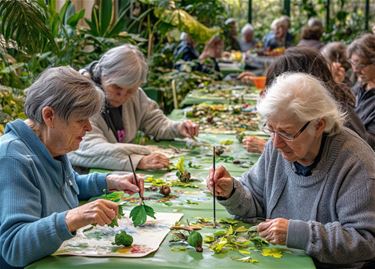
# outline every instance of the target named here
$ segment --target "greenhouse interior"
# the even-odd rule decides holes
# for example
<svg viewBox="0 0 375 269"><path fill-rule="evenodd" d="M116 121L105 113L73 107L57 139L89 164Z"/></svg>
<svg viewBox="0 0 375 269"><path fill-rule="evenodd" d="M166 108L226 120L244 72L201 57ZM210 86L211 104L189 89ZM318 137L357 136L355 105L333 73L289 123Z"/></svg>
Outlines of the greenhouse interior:
<svg viewBox="0 0 375 269"><path fill-rule="evenodd" d="M287 0L0 0L0 186L0 269L84 269L151 268L183 269L191 268L324 269L328 268L375 269L375 0Z"/></svg>

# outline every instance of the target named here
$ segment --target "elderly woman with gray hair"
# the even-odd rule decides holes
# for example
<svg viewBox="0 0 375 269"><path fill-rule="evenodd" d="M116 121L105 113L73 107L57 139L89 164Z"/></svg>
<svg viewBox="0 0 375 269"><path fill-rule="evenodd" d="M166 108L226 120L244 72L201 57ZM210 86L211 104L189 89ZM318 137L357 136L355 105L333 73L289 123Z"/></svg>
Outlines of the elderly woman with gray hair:
<svg viewBox="0 0 375 269"><path fill-rule="evenodd" d="M127 156L130 155L134 166L140 169L161 169L169 166L169 160L164 154L153 153L146 147L132 143L136 136L138 129L158 140L163 139L172 139L178 137L188 137L192 138L198 134L199 126L190 121L178 122L169 120L163 113L155 102L148 98L140 86L146 79L148 67L145 59L141 52L134 46L126 44L111 49L102 56L100 60L92 63L80 72L89 77L102 89L106 96L105 109L90 119L93 128L86 135L78 150L68 156L74 165L82 167L95 167L116 170L132 170Z"/></svg>
<svg viewBox="0 0 375 269"><path fill-rule="evenodd" d="M86 200L90 197L100 195L107 191L120 190L129 193L143 192L143 180L136 182L132 175L115 175L94 173L86 175L78 175L73 169L66 155L69 151L76 150L86 132L92 129L88 118L101 110L104 97L102 92L88 79L69 67L59 67L46 70L27 90L25 105L26 120L16 120L7 124L4 135L0 139L0 216L0 268L5 269L15 266L24 266L56 251L64 241L73 237L76 230L89 224L105 225L110 223L116 217L118 210L117 204L107 200L100 199L79 206L79 199Z"/></svg>
<svg viewBox="0 0 375 269"><path fill-rule="evenodd" d="M267 219L257 226L259 234L269 242L303 250L312 257L318 268L361 268L370 260L375 258L375 155L371 148L357 134L343 126L344 115L339 111L336 103L325 88L323 83L308 74L300 73L286 73L278 76L261 98L257 106L258 111L265 121L264 130L270 133L271 138L257 163L238 180L233 179L227 170L222 166L210 171L207 181L208 188L212 191L214 185L221 204L232 214L242 218L259 218Z"/></svg>

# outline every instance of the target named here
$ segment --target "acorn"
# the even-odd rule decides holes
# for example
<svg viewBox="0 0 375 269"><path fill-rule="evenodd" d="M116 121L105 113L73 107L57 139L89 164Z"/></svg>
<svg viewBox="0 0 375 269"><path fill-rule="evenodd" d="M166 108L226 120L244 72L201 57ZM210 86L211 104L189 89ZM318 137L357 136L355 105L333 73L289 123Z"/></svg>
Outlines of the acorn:
<svg viewBox="0 0 375 269"><path fill-rule="evenodd" d="M171 188L167 185L162 185L160 188L159 192L166 197L170 195L169 194L171 193Z"/></svg>

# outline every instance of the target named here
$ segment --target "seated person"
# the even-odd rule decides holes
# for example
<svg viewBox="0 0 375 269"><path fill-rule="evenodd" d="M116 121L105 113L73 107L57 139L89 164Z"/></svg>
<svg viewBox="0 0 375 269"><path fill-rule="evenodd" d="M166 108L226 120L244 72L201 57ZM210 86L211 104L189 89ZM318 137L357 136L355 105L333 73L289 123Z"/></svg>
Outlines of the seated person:
<svg viewBox="0 0 375 269"><path fill-rule="evenodd" d="M103 91L106 97L105 107L102 112L97 114L90 118L92 130L87 133L82 142L79 149L69 155L72 164L81 167L95 167L114 170L132 170L127 155L131 155L133 166L142 169L161 169L169 166L169 160L165 155L152 152L144 146L132 144L138 130L142 131L147 135L153 136L156 140L188 137L192 138L198 134L198 126L190 121L177 122L169 120L163 113L155 102L148 98L140 86L146 79L148 66L143 55L135 46L126 44L111 49L102 56L100 60L92 63L81 72L92 79Z"/></svg>
<svg viewBox="0 0 375 269"><path fill-rule="evenodd" d="M233 51L238 51L241 49L238 41L237 26L236 20L232 18L228 18L224 23L225 27L224 28L224 33L225 51L230 51L235 50Z"/></svg>
<svg viewBox="0 0 375 269"><path fill-rule="evenodd" d="M353 84L351 77L352 77L351 67L346 54L347 46L342 42L330 42L321 49L321 53L329 64L332 75L334 79L337 83L343 83L352 88Z"/></svg>
<svg viewBox="0 0 375 269"><path fill-rule="evenodd" d="M183 32L182 34L181 32L180 40L181 40L174 53L174 58L176 63L178 60L189 61L190 61L198 59L199 55L198 51L195 49L195 45L193 40L191 36L187 33Z"/></svg>
<svg viewBox="0 0 375 269"><path fill-rule="evenodd" d="M370 142L367 138L367 133L363 124L357 115L354 110L355 104L355 98L350 89L344 84L339 84L335 82L330 72L329 67L324 58L315 50L304 47L294 47L286 50L285 54L276 59L269 67L266 74L267 78L266 83L267 87L271 85L274 80L280 75L287 72L300 72L307 73L316 77L325 83L326 88L339 104L342 111L346 113L346 118L343 125L354 131L362 138L369 143ZM257 152L264 146L266 140L255 137L245 137L243 141L244 146L248 151Z"/></svg>
<svg viewBox="0 0 375 269"><path fill-rule="evenodd" d="M309 21L307 26L303 27L302 32L301 39L297 45L298 46L303 46L318 50L319 50L325 45L320 40L324 31L323 25L320 20L319 20L315 18L311 18Z"/></svg>
<svg viewBox="0 0 375 269"><path fill-rule="evenodd" d="M367 133L367 140L375 151L375 34L365 34L353 41L348 48L348 55L353 71L359 79L353 88L353 91L356 96L356 104L355 111L365 126Z"/></svg>
<svg viewBox="0 0 375 269"><path fill-rule="evenodd" d="M74 237L78 229L90 224L97 225L109 225L118 213L118 204L111 201L100 199L80 205L78 199L87 200L93 196L98 196L110 191L119 190L130 194L139 192L143 194L143 179L136 180L132 175L120 175L95 173L79 176L73 169L66 155L70 151L77 149L85 133L92 129L88 118L100 111L104 100L103 94L93 82L69 67L56 67L45 70L40 76L26 91L25 110L26 120L16 120L7 124L4 135L0 137L0 249L0 269L7 269L23 267L56 251L64 241Z"/></svg>
<svg viewBox="0 0 375 269"><path fill-rule="evenodd" d="M255 48L257 43L254 37L254 30L252 25L248 23L241 29L241 37L239 41L239 42L241 49L242 52L246 52L251 49Z"/></svg>
<svg viewBox="0 0 375 269"><path fill-rule="evenodd" d="M267 50L272 50L278 48L286 48L292 45L292 43L293 37L289 34L288 33L288 27L287 23L284 19L280 18L276 19L272 22L271 27L272 31L265 36L263 41L264 43L264 48Z"/></svg>
<svg viewBox="0 0 375 269"><path fill-rule="evenodd" d="M264 128L271 136L258 162L238 180L234 179L223 166L211 169L207 181L208 189L212 192L215 184L215 192L221 205L225 207L229 213L239 218L261 218L266 220L257 225L257 230L262 238L273 244L285 245L290 248L300 249L313 258L316 268L362 268L375 258L375 165L375 155L372 149L355 133L343 127L344 113L340 112L335 100L331 96L321 81L305 73L286 73L277 77L257 104L257 109L264 122Z"/></svg>
<svg viewBox="0 0 375 269"><path fill-rule="evenodd" d="M219 72L221 71L217 62L217 59L221 58L221 57L223 53L224 43L220 36L216 35L217 36L214 36L207 42L203 51L199 57L199 60L202 65L204 65L203 70L208 70L210 69Z"/></svg>

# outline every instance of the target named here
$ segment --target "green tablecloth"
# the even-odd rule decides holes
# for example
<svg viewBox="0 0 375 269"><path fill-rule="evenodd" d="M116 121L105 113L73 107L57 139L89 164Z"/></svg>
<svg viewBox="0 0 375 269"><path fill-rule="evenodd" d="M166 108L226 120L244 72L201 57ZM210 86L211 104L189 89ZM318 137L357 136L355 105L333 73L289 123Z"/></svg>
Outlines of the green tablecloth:
<svg viewBox="0 0 375 269"><path fill-rule="evenodd" d="M96 269L123 268L134 268L138 269L149 268L213 268L217 269L224 268L266 268L311 269L315 268L311 258L307 256L300 250L287 250L282 258L263 257L259 252L252 252L252 257L260 261L255 264L243 263L232 259L235 254L238 259L238 253L214 254L205 244L203 253L198 253L193 249L179 252L173 251L168 242L172 235L168 235L156 252L144 258L101 258L70 256L49 256L26 267L28 269L59 269L82 268ZM205 182L212 159L210 148L212 144L217 145L224 140L233 140L233 144L227 146L222 158L218 158L217 165L222 164L227 167L233 176L239 176L249 168L245 168L257 160L258 154L248 154L235 139L233 135L220 135L200 134L198 142L204 146L189 148L184 141L164 141L157 143L160 147L172 145L182 150L185 160L202 166L197 169L189 169L193 178L198 178L197 184L201 187L197 189L186 189L186 193L178 193L178 198L171 201L173 203L159 203L153 197L162 196L154 192L147 192L145 196L152 199L146 201L158 212L180 212L184 214L183 223L186 219L190 221L196 217L212 217L212 198L205 190ZM231 217L221 205L217 204L217 217ZM232 156L236 159L240 160L242 164L238 165L225 158L225 156ZM157 177L165 175L165 172L147 173ZM212 229L205 229L201 231L203 235L212 232ZM188 203L187 198L200 204ZM180 188L172 188L172 192ZM184 152L187 147L189 152ZM171 161L176 163L176 158Z"/></svg>
<svg viewBox="0 0 375 269"><path fill-rule="evenodd" d="M235 85L231 82L222 82L211 86L195 89L189 92L181 103L181 107L189 106L203 103L214 104L232 104L245 103L255 105L260 92L254 87L249 86L245 85Z"/></svg>
<svg viewBox="0 0 375 269"><path fill-rule="evenodd" d="M27 269L66 269L77 268L98 269L133 268L137 269L162 268L209 268L222 269L235 268L239 269L244 268L256 268L260 269L265 268L270 269L274 268L303 269L311 269L315 268L311 259L299 250L290 250L284 253L283 257L279 259L268 257L264 257L256 252L252 252L252 257L260 261L255 264L243 263L232 260L234 253L214 254L205 245L203 253L197 253L194 249L190 248L185 251L178 252L172 251L169 245L169 240L171 236L169 235L163 242L158 251L144 258L97 258L83 257L63 256L57 257L51 256L43 259L27 267ZM193 205L189 208L187 207L176 210L184 213L184 218L191 218L196 216L211 217L213 211ZM221 207L218 211L218 216L227 216L227 213ZM173 209L165 207L163 208L157 208L157 211L169 211Z"/></svg>

